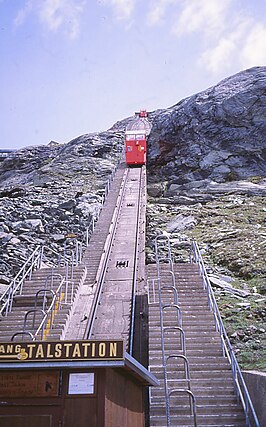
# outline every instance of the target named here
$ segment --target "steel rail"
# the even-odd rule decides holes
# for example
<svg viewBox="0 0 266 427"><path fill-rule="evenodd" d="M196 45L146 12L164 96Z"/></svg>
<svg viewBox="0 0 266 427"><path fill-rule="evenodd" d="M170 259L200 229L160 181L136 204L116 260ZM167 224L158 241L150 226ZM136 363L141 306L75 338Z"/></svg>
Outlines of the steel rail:
<svg viewBox="0 0 266 427"><path fill-rule="evenodd" d="M128 174L128 169L126 169L124 175L119 195L118 196L116 207L115 207L109 231L104 247L96 276L96 281L97 285L88 319L86 328L84 334L84 339L90 339L92 332L96 316L97 310L99 304L102 291L103 284L107 269L108 262L117 227L118 223L119 213L121 209L125 192Z"/></svg>

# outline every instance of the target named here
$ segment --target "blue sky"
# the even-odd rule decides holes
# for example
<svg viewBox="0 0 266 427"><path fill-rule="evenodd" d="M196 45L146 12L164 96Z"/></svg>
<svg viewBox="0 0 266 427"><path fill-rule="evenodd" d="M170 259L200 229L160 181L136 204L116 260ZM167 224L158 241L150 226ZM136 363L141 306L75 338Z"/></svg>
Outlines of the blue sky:
<svg viewBox="0 0 266 427"><path fill-rule="evenodd" d="M30 145L46 144L53 140L63 143L83 134L107 129L118 120L128 117L141 108L149 110L169 107L184 98L207 88L228 76L255 65L266 65L266 0L57 0L0 0L0 148L18 148Z"/></svg>

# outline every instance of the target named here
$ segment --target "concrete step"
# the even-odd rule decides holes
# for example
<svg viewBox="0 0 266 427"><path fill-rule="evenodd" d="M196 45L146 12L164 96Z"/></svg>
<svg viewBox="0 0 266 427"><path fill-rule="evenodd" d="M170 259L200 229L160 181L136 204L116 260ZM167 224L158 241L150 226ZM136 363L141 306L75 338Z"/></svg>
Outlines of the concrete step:
<svg viewBox="0 0 266 427"><path fill-rule="evenodd" d="M245 421L244 417L240 414L233 414L229 415L197 415L197 427L245 427ZM174 415L171 418L171 425L176 427L180 427L193 426L193 417L189 415L178 416ZM162 415L160 416L155 416L151 417L150 427L165 426L167 425L166 417Z"/></svg>
<svg viewBox="0 0 266 427"><path fill-rule="evenodd" d="M213 320L214 316L213 315L208 308L209 307L197 307L196 309L190 306L190 307L186 306L185 308L181 306L179 306L183 318L197 317L198 319L202 318L203 319ZM171 317L172 317L176 315L177 309L174 307L170 307L172 308L166 307L162 312L164 321L165 319L170 321ZM160 313L158 308L154 309L153 307L149 311L149 319L158 318L159 318ZM167 305L169 304L164 304Z"/></svg>
<svg viewBox="0 0 266 427"><path fill-rule="evenodd" d="M211 325L208 321L198 321L198 323L197 324L194 320L190 320L182 319L182 323L178 322L176 318L175 320L174 320L170 322L164 322L164 326L167 327L173 326L177 326L181 324L183 329L185 333L191 332L198 333L198 336L201 336L201 334L210 332L211 333L216 332L215 325ZM150 330L157 330L157 332L160 328L160 324L159 320L157 321L151 321L149 322Z"/></svg>
<svg viewBox="0 0 266 427"><path fill-rule="evenodd" d="M232 389L234 385L232 377L231 378L227 376L228 377L222 378L221 377L215 378L191 378L190 380L191 390L195 393L201 393L205 391L213 390L215 394L216 389L221 389L227 390ZM179 388L187 388L188 381L183 378L177 378L183 376L183 372L179 372L173 375L172 376L170 372L167 376L168 380L167 381L168 386L170 389ZM155 376L160 380L161 385L163 382L163 376L159 375Z"/></svg>
<svg viewBox="0 0 266 427"><path fill-rule="evenodd" d="M189 359L189 356L214 356L218 355L222 356L222 351L219 345L215 346L213 345L210 349L210 346L206 346L205 349L202 344L195 343L190 345L185 344L183 349L180 341L176 341L176 345L169 344L169 346L165 345L164 351L166 356L177 354L185 354ZM151 345L149 348L150 357L154 356L157 351L159 352L158 355L162 355L161 346L159 345Z"/></svg>
<svg viewBox="0 0 266 427"><path fill-rule="evenodd" d="M203 396L196 395L196 403L197 407L212 406L224 406L222 405L231 406L236 406L242 408L238 403L235 395L224 395L220 396L214 395L207 395ZM172 397L171 400L172 405L183 406L187 407L189 403L187 396L178 395ZM158 396L153 394L153 388L151 394L151 404L156 406L157 405L165 408L165 396L162 394Z"/></svg>
<svg viewBox="0 0 266 427"><path fill-rule="evenodd" d="M178 307L183 316L187 315L188 316L194 315L195 316L205 318L203 317L207 316L210 318L214 314L210 311L208 306L194 306L183 305L179 304ZM169 317L169 316L174 314L177 310L174 306L173 301L170 302L167 301L163 302L164 307L165 306L173 305L173 307L167 307L162 311L163 317ZM157 309L153 311L149 311L150 316L156 316L160 314L159 309Z"/></svg>
<svg viewBox="0 0 266 427"><path fill-rule="evenodd" d="M186 348L198 348L196 347L208 348L211 346L216 346L220 348L221 346L220 338L216 336L212 338L208 337L200 337L197 343L194 337L189 337L185 332L185 344ZM180 346L181 340L181 333L177 334L172 330L168 331L166 330L164 334L164 342L165 348L169 348L173 345L173 349ZM149 348L154 349L158 348L160 351L162 347L161 337L150 337L149 342Z"/></svg>
<svg viewBox="0 0 266 427"><path fill-rule="evenodd" d="M24 318L26 312L34 309L34 306L30 306L32 307L28 307L21 309L18 307L16 308L4 318L1 319L0 326L5 325L13 324L14 322L19 321ZM64 314L66 312L70 309L71 305L67 304L68 305L61 305L61 308L56 311L56 315ZM37 307L38 311L41 308Z"/></svg>
<svg viewBox="0 0 266 427"><path fill-rule="evenodd" d="M221 342L220 337L216 334L212 336L199 336L197 342L195 338L195 336L192 336L188 334L189 333L184 331L185 333L185 339L186 345L198 346L201 345L205 347L209 345L219 345L220 347ZM180 341L180 338L181 332L176 330L166 330L164 333L164 343L167 345L171 345L171 343L175 344L176 342ZM161 346L161 337L157 335L157 336L153 335L152 336L150 332L149 341L149 345L152 346L157 346L155 345Z"/></svg>
<svg viewBox="0 0 266 427"><path fill-rule="evenodd" d="M211 329L214 325L215 326L213 314L209 313L210 312L202 313L198 313L194 312L188 313L182 310L181 313L182 321L188 325L198 325L196 324L209 326ZM173 310L172 314L171 312L165 312L163 315L163 323L175 323L177 320L177 310ZM154 312L152 313L149 312L149 323L152 327L156 325L160 322L160 318L159 314Z"/></svg>
<svg viewBox="0 0 266 427"><path fill-rule="evenodd" d="M211 347L207 346L204 348L196 343L195 342L195 347L190 346L186 346L187 356L194 357L192 356L203 357L218 356L218 355L222 356L222 351L221 346L217 345L212 345ZM151 357L155 356L156 358L156 353L160 347L158 346L155 348L150 348L149 352ZM173 347L172 352L172 354L175 350ZM167 351L172 351L169 349L167 349Z"/></svg>
<svg viewBox="0 0 266 427"><path fill-rule="evenodd" d="M217 396L215 397L220 396L221 398L225 396L229 396L234 397L235 395L234 390L231 385L225 386L220 386L214 387L206 385L191 387L191 390L195 396L195 398L202 397ZM162 398L165 394L164 393L163 382L161 382L159 387L153 390L152 394L155 398L155 396L160 397ZM178 386L174 388L183 388Z"/></svg>
<svg viewBox="0 0 266 427"><path fill-rule="evenodd" d="M182 314L186 313L200 315L202 316L206 314L210 314L213 315L210 310L207 303L205 305L201 304L197 304L191 305L179 303L180 304L176 304L179 306L179 310L183 313ZM171 307L172 308L166 307L163 311L163 315L168 315L176 310L175 306ZM173 299L171 300L162 300L162 305L164 306L174 305L174 303ZM150 311L148 312L152 315L156 315L159 314L159 308L152 307Z"/></svg>
<svg viewBox="0 0 266 427"><path fill-rule="evenodd" d="M223 357L222 355L218 356L202 355L198 356L192 355L187 359L189 360L190 370L210 370L210 369L215 367L216 366L220 368L219 369L223 368L225 369L229 366L230 366L228 361L227 358ZM157 366L161 364L161 359L162 361L161 355L159 355L157 351L152 358L150 354L149 357L150 363L149 361L150 366Z"/></svg>
<svg viewBox="0 0 266 427"><path fill-rule="evenodd" d="M223 415L231 416L232 414L236 415L239 414L243 417L243 409L236 403L232 404L220 404L196 405L197 415ZM173 414L178 415L190 415L190 409L188 401L185 405L181 405L178 400L180 397L180 395L175 403L173 397L171 400L171 404L173 408L174 406ZM152 416L165 415L166 410L165 408L165 404L161 405L157 404L153 404L150 410L150 415Z"/></svg>
<svg viewBox="0 0 266 427"><path fill-rule="evenodd" d="M214 370L210 370L202 371L190 369L190 376L191 380L196 379L194 380L202 379L206 380L213 379L232 379L232 372L228 363L228 369ZM182 365L180 364L177 368L177 366L168 365L167 367L167 371L170 378L176 375L180 377ZM150 370L159 380L163 379L164 375L163 367L161 366L152 366L151 365Z"/></svg>

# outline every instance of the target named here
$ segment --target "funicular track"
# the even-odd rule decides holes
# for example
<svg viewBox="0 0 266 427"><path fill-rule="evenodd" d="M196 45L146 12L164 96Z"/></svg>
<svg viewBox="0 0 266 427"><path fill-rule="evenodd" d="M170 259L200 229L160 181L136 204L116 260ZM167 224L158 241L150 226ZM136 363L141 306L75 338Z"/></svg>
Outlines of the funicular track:
<svg viewBox="0 0 266 427"><path fill-rule="evenodd" d="M64 335L64 339L121 339L125 341L127 351L132 354L135 301L135 296L142 273L140 265L144 263L144 245L146 189L146 175L145 166L134 168L119 168L120 180L112 185L112 190L109 194L83 259L88 271L87 278L80 290L80 294L75 304Z"/></svg>
<svg viewBox="0 0 266 427"><path fill-rule="evenodd" d="M102 339L120 337L124 339L127 344L127 348L130 349L130 332L133 327L134 309L134 304L137 280L139 252L144 251L138 247L138 238L140 231L140 226L143 221L143 214L146 215L142 208L142 196L145 184L144 173L144 167L140 168L127 169L125 177L110 226L110 231L106 243L97 277L97 286L86 333L86 338Z"/></svg>

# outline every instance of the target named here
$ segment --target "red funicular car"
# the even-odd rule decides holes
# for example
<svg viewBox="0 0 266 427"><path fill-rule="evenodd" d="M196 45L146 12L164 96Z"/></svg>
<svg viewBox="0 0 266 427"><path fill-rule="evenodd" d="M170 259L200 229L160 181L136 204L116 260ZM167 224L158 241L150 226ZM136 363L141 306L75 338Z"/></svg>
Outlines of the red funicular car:
<svg viewBox="0 0 266 427"><path fill-rule="evenodd" d="M142 165L146 163L146 134L141 131L135 130L137 131L126 131L126 163L129 165Z"/></svg>
<svg viewBox="0 0 266 427"><path fill-rule="evenodd" d="M147 140L147 136L149 135L151 127L149 122L147 119L147 112L144 110L139 113L136 113L137 117L127 126L125 135L125 139L126 161L127 165L142 165L146 164Z"/></svg>

